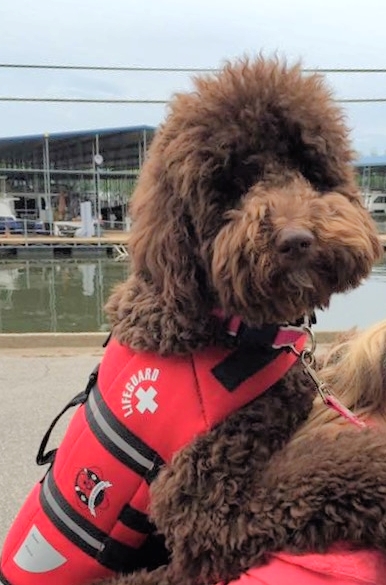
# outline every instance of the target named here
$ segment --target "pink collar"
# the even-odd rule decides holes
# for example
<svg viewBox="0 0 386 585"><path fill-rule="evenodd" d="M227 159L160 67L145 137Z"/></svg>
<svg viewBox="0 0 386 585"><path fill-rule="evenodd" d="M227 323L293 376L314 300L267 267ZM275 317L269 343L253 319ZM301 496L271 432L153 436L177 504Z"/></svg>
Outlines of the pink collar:
<svg viewBox="0 0 386 585"><path fill-rule="evenodd" d="M290 348L302 338L305 335L304 324L310 320L304 317L304 321L299 325L288 324L278 325L276 334L270 344L273 349L279 349ZM233 316L227 319L226 318L224 312L220 309L214 309L213 314L226 322L227 332L230 336L235 337L238 335L242 322L241 316ZM260 329L263 331L266 326L264 326Z"/></svg>

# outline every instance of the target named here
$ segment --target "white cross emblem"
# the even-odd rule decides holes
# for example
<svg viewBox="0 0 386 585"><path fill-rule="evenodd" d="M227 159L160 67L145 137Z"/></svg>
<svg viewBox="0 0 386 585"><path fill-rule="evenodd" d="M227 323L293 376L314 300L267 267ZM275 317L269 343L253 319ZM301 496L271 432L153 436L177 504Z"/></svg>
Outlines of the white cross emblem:
<svg viewBox="0 0 386 585"><path fill-rule="evenodd" d="M135 394L138 399L138 403L136 406L137 410L142 414L148 409L152 414L158 409L158 405L153 398L157 395L157 391L151 386L145 391L141 386Z"/></svg>

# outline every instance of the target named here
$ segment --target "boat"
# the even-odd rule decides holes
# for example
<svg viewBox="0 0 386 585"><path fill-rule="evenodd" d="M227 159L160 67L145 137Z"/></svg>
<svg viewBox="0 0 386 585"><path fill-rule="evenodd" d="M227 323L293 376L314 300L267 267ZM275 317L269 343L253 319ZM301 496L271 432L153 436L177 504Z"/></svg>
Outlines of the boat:
<svg viewBox="0 0 386 585"><path fill-rule="evenodd" d="M0 234L8 233L23 234L23 222L17 219L14 212L14 198L8 197L4 194L0 194Z"/></svg>
<svg viewBox="0 0 386 585"><path fill-rule="evenodd" d="M382 191L377 191L369 191L363 194L364 204L366 208L372 215L381 216L386 215L386 192Z"/></svg>

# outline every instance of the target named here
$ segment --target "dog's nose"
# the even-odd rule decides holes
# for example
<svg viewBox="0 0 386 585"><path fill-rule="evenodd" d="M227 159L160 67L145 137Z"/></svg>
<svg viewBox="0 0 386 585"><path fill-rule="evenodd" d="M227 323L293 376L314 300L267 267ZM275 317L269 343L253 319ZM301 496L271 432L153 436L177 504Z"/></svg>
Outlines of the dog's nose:
<svg viewBox="0 0 386 585"><path fill-rule="evenodd" d="M277 237L276 242L277 248L280 254L286 257L299 257L299 255L304 255L309 252L315 239L311 231L304 228L300 228L286 227L281 230Z"/></svg>

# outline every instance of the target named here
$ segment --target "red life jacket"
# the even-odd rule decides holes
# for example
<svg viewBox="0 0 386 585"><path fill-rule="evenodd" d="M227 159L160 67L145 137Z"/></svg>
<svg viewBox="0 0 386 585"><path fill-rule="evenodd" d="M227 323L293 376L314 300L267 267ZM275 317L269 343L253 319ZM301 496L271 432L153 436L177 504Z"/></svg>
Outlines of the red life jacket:
<svg viewBox="0 0 386 585"><path fill-rule="evenodd" d="M113 574L118 569L117 558L125 558L127 573L136 569L142 564L140 552L152 527L147 517L150 484L163 464L169 462L174 454L201 433L207 432L233 412L254 399L286 374L298 357L287 348L293 343L299 352L304 347L306 336L299 327L295 336L287 329L275 328L268 350L259 352L254 345L253 353L244 346L235 350L213 348L187 356L162 357L157 354L135 352L112 339L108 344L97 375L92 375L86 391L74 399L69 405L80 404L58 449L39 457L39 463L52 462L43 480L35 486L18 515L6 539L1 558L0 581L7 585L82 585ZM49 431L42 445L48 441Z"/></svg>

